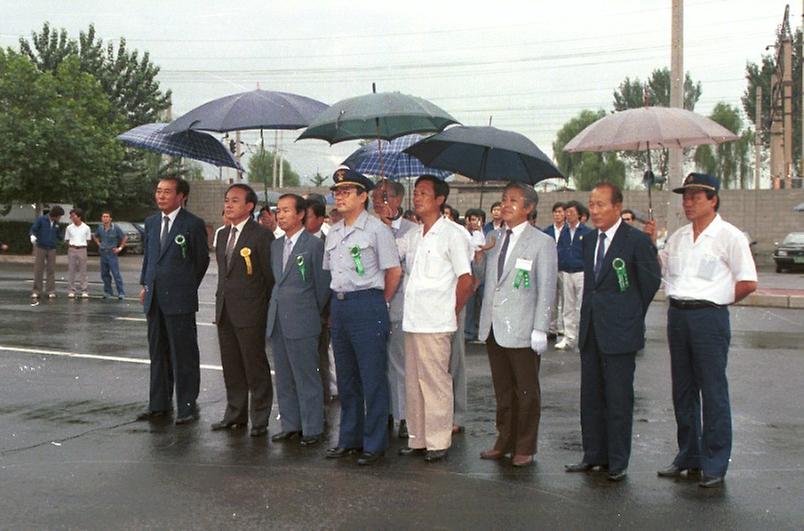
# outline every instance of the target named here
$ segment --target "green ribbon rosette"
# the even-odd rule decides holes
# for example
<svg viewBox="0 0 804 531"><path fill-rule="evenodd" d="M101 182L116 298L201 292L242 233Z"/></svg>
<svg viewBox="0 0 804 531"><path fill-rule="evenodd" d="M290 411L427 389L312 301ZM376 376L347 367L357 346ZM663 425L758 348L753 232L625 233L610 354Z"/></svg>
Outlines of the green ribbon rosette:
<svg viewBox="0 0 804 531"><path fill-rule="evenodd" d="M613 260L612 265L617 277L617 280L620 292L624 292L628 289L629 285L628 275L626 270L625 263L623 259L618 257Z"/></svg>
<svg viewBox="0 0 804 531"><path fill-rule="evenodd" d="M306 281L306 265L303 256L299 255L296 259L297 266L303 281Z"/></svg>
<svg viewBox="0 0 804 531"><path fill-rule="evenodd" d="M174 240L176 244L178 244L181 248L182 254L182 258L186 258L187 247L187 243L185 237L180 234L176 236Z"/></svg>
<svg viewBox="0 0 804 531"><path fill-rule="evenodd" d="M365 271L361 259L361 249L357 244L350 248L350 252L355 264L357 274L361 276L364 275Z"/></svg>
<svg viewBox="0 0 804 531"><path fill-rule="evenodd" d="M518 269L515 277L513 287L518 290L524 282L524 288L528 289L530 285L529 276L529 271L522 269Z"/></svg>

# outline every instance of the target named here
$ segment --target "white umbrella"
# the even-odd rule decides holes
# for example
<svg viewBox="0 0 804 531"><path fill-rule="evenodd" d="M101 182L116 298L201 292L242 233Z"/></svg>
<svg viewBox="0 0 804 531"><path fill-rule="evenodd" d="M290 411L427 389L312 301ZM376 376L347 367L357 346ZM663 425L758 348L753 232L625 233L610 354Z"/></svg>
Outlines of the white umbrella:
<svg viewBox="0 0 804 531"><path fill-rule="evenodd" d="M719 124L708 118L684 109L653 106L625 110L608 115L589 125L565 145L564 150L568 152L637 151L664 148L681 148L705 144L717 144L735 140L739 137ZM648 153L648 168L645 179L649 195L649 217L653 219L651 189L654 182L650 156Z"/></svg>

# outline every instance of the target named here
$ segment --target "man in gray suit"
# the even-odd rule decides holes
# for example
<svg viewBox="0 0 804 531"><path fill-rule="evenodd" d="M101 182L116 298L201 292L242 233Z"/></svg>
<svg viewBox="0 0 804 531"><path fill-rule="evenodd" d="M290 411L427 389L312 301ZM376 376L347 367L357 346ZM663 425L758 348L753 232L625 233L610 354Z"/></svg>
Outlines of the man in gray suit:
<svg viewBox="0 0 804 531"><path fill-rule="evenodd" d="M518 182L511 182L505 187L502 197L502 213L506 229L491 250L477 257L480 264L477 269L485 273L485 283L479 327L479 338L486 341L497 405L496 413L497 439L492 449L481 452L482 459L498 460L512 453L512 465L519 467L531 465L537 448L537 438L540 415L540 388L539 381L540 355L547 347L547 338L555 296L557 269L557 254L554 240L528 223L528 216L538 205L538 195L532 187Z"/></svg>
<svg viewBox="0 0 804 531"><path fill-rule="evenodd" d="M388 345L388 365L387 369L390 397L390 414L399 425L398 436L404 439L408 437L408 432L405 413L405 361L404 338L402 326L404 299L403 282L401 279L389 307L389 315L391 323L391 329ZM401 257L404 251L402 241L406 233L414 229L418 229L418 225L402 217L403 212L401 206L405 190L399 182L384 180L372 190L372 200L374 211L382 222L391 229ZM404 258L401 266L404 272Z"/></svg>
<svg viewBox="0 0 804 531"><path fill-rule="evenodd" d="M324 243L303 229L307 205L303 197L293 194L283 194L277 204L277 224L286 234L271 244L272 268L276 281L270 301L267 330L271 338L276 372L276 383L282 431L272 437L272 441L288 441L301 437L301 446L312 446L322 442L324 427L323 390L319 373L318 341L321 330L321 314L329 297L330 274L322 268Z"/></svg>

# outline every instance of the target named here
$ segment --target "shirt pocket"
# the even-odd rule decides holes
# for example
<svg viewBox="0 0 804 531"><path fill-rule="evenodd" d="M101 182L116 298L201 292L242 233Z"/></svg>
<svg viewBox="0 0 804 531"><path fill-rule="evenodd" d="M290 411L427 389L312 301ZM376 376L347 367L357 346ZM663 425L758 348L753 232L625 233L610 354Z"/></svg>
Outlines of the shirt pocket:
<svg viewBox="0 0 804 531"><path fill-rule="evenodd" d="M707 253L700 257L696 269L696 277L708 281L712 281L715 277L716 272L719 260L717 256Z"/></svg>

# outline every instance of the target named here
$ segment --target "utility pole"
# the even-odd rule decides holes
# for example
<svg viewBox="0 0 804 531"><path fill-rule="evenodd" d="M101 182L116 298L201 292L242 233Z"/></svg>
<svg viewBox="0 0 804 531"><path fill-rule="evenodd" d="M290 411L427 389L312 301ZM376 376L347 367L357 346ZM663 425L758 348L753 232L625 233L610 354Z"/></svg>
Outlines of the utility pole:
<svg viewBox="0 0 804 531"><path fill-rule="evenodd" d="M278 175L277 168L277 163L278 141L278 129L275 133L275 137L273 157L272 174L272 187L275 188L277 187L277 179ZM267 204L267 197L266 202Z"/></svg>
<svg viewBox="0 0 804 531"><path fill-rule="evenodd" d="M683 0L672 0L671 31L671 69L670 106L676 108L684 108L684 82L685 76L683 62ZM667 185L668 190L680 185L683 180L683 151L679 148L670 148L669 153L669 167ZM681 200L676 197L671 197L668 205L667 228L669 235L679 227L681 222Z"/></svg>
<svg viewBox="0 0 804 531"><path fill-rule="evenodd" d="M235 144L236 142L236 154L235 156L238 163L240 163L242 154L241 148L240 133L239 129L236 133ZM243 177L242 171L237 170L237 176L236 181L242 181Z"/></svg>
<svg viewBox="0 0 804 531"><path fill-rule="evenodd" d="M282 144L283 136L281 132L279 133L280 145L278 150L279 180L279 187L282 188L284 187L284 173L283 154L282 156L283 151Z"/></svg>
<svg viewBox="0 0 804 531"><path fill-rule="evenodd" d="M783 88L783 111L784 135L783 139L784 149L784 164L785 188L789 190L792 186L793 158L792 154L793 150L792 101L792 40L788 29L782 43L783 61L783 76L782 80Z"/></svg>
<svg viewBox="0 0 804 531"><path fill-rule="evenodd" d="M761 151L762 107L762 86L757 83L755 99L755 122L756 126L755 135L755 166L754 170L755 176L755 180L754 189L759 191L760 187L761 157Z"/></svg>

